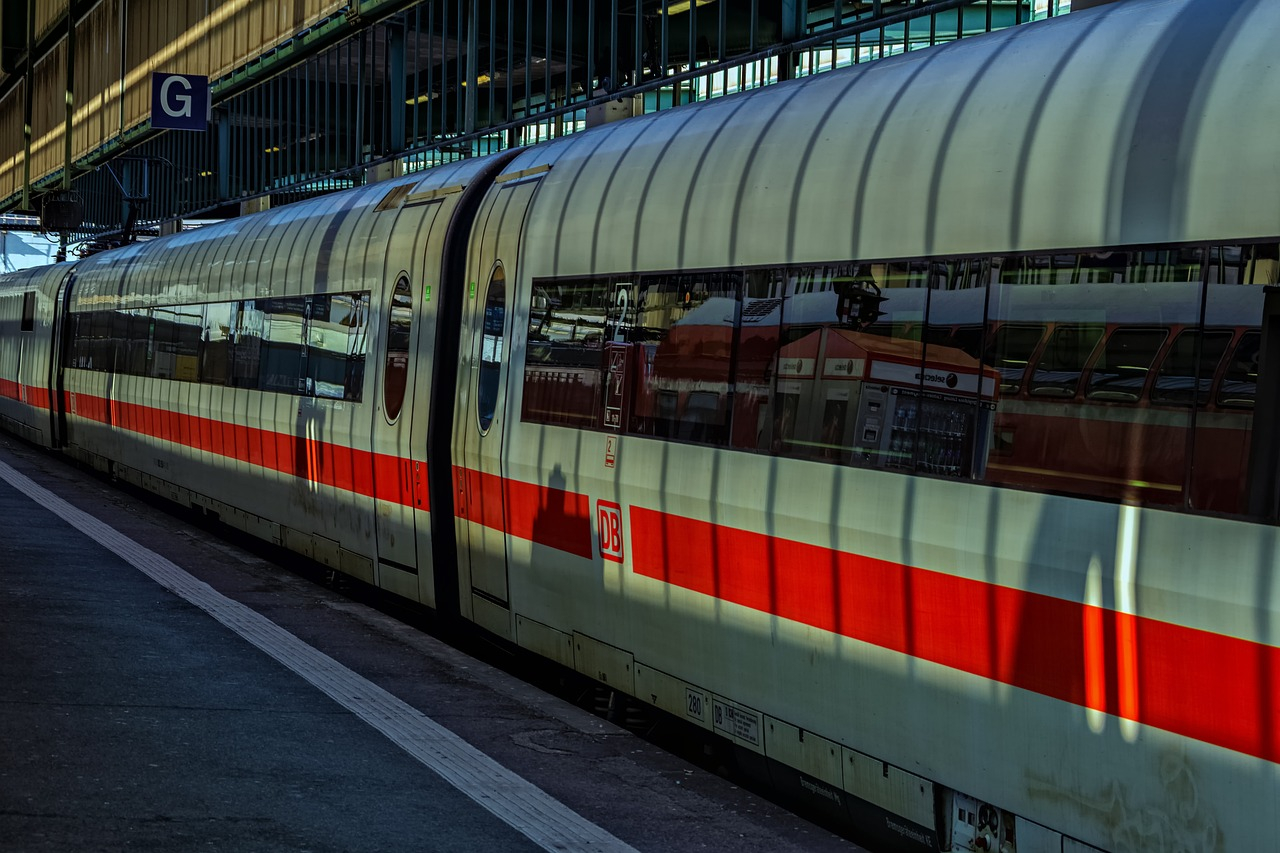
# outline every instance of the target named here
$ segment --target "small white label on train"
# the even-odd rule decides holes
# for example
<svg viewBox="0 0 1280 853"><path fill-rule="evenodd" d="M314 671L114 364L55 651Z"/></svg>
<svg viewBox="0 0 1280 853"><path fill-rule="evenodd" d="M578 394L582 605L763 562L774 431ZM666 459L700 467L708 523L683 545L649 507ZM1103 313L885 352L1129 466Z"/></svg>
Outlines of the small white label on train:
<svg viewBox="0 0 1280 853"><path fill-rule="evenodd" d="M759 716L753 712L741 709L718 700L713 700L713 724L714 728L759 747L760 742L759 737L760 723Z"/></svg>

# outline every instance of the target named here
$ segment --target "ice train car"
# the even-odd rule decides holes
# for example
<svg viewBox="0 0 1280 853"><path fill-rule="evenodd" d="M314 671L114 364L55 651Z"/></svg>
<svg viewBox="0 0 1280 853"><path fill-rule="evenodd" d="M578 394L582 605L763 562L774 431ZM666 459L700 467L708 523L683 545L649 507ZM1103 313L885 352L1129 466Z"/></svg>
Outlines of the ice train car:
<svg viewBox="0 0 1280 853"><path fill-rule="evenodd" d="M1280 176L1271 106L1280 94L1280 5L1260 0L1129 0L982 37L644 117L0 280L0 421L23 435L493 634L708 729L803 803L854 819L878 843L889 848L1006 851L1261 850L1280 844L1280 656L1276 651L1275 348L1267 345L1280 267Z"/></svg>

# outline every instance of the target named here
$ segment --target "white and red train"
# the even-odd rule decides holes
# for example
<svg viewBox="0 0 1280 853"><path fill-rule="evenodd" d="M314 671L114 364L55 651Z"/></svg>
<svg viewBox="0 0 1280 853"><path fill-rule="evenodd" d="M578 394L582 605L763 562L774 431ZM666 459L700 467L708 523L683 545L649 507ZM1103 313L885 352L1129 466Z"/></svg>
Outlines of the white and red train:
<svg viewBox="0 0 1280 853"><path fill-rule="evenodd" d="M1243 0L1131 0L939 48L644 117L0 280L0 419L11 429L404 597L438 609L722 735L816 807L857 815L865 832L894 847L1008 851L1261 850L1280 845L1280 592L1274 519L1248 515L1253 420L1276 385L1261 373L1266 290L1280 267L1280 165L1272 116L1280 85L1280 4Z"/></svg>

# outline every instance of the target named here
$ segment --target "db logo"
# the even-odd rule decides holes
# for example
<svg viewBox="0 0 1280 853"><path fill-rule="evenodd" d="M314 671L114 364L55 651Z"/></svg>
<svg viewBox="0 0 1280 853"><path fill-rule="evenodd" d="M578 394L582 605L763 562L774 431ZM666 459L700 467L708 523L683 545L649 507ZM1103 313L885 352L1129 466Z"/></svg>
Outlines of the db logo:
<svg viewBox="0 0 1280 853"><path fill-rule="evenodd" d="M611 502L603 501L597 501L597 510L598 542L601 556L604 560L623 563L624 546L623 541L622 512L619 505Z"/></svg>

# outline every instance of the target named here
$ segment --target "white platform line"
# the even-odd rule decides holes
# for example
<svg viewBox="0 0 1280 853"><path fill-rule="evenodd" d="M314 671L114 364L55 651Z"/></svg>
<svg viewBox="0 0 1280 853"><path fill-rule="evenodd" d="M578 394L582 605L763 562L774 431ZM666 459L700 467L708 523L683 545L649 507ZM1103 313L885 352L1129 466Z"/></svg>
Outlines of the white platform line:
<svg viewBox="0 0 1280 853"><path fill-rule="evenodd" d="M225 596L160 555L154 553L103 522L66 502L1 461L0 479L143 572L159 584L204 611L343 706L494 815L544 849L554 851L608 851L612 853L635 853L632 847L581 816L406 703L316 649L249 608Z"/></svg>

